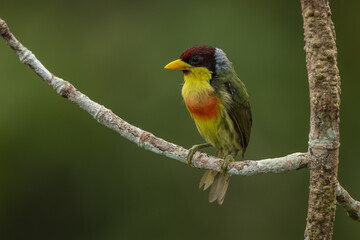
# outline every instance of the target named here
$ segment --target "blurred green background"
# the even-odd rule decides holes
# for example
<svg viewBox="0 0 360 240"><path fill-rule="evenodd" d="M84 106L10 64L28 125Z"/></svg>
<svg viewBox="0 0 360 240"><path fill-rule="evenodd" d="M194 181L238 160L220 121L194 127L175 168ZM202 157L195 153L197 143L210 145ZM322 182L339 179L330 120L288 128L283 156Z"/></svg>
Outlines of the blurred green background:
<svg viewBox="0 0 360 240"><path fill-rule="evenodd" d="M223 206L207 203L208 193L198 190L198 184L203 171L189 168L184 164L144 150L102 126L75 105L60 97L28 68L21 64L12 50L0 40L0 112L0 239L183 239L302 239L306 221L308 193L308 170L249 177L233 177ZM309 127L309 102L300 1L250 1L135 1L16 1L2 0L0 17L6 21L17 38L37 56L48 69L56 75L69 81L95 101L106 106L125 120L164 139L186 147L203 142L183 103L180 92L183 79L181 72L165 71L163 66L180 55L183 50L195 44L212 45L223 49L233 63L239 76L245 83L251 98L254 123L246 159L259 159L282 156L294 152L306 151ZM357 158L360 140L359 80L360 26L359 1L332 1L331 5L337 33L338 60L342 82L341 127L341 142L339 176L341 183L355 198L360 199L360 162ZM359 239L360 225L348 217L342 208L338 206L333 239Z"/></svg>

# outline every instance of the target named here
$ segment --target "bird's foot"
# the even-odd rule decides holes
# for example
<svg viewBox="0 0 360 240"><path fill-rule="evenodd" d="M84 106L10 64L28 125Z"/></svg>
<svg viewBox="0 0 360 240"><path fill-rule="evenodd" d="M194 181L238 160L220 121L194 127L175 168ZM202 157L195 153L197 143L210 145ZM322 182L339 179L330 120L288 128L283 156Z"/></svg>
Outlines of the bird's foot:
<svg viewBox="0 0 360 240"><path fill-rule="evenodd" d="M212 145L208 143L202 143L204 144L195 145L190 148L187 156L187 162L189 167L192 168L194 167L191 163L193 155L195 154L195 152L200 150L204 148L211 147Z"/></svg>
<svg viewBox="0 0 360 240"><path fill-rule="evenodd" d="M231 174L227 174L227 168L230 162L234 162L235 160L232 155L227 155L224 160L222 164L221 163L220 172L221 173L225 176L229 176Z"/></svg>

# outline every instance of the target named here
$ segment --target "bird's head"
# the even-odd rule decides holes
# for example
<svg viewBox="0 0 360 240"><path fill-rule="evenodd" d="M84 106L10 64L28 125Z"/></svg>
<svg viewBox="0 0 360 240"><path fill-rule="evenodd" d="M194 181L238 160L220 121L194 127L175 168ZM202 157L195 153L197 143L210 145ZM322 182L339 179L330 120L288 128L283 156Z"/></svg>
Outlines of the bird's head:
<svg viewBox="0 0 360 240"><path fill-rule="evenodd" d="M195 46L188 49L183 52L180 56L180 58L170 63L165 66L166 69L177 70L183 70L185 75L190 71L196 71L200 68L205 68L211 73L212 77L218 74L225 73L232 70L232 65L226 56L226 55L221 49L212 47L210 46L202 45L200 46Z"/></svg>

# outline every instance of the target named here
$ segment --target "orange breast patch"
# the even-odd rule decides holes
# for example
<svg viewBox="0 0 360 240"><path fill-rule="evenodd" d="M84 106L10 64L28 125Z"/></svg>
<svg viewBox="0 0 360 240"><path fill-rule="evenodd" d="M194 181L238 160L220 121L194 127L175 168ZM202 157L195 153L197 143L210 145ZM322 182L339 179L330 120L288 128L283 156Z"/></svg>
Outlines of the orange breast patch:
<svg viewBox="0 0 360 240"><path fill-rule="evenodd" d="M210 120L215 118L219 115L218 98L212 95L208 95L200 98L188 98L184 99L186 105L189 111L194 118L204 120Z"/></svg>

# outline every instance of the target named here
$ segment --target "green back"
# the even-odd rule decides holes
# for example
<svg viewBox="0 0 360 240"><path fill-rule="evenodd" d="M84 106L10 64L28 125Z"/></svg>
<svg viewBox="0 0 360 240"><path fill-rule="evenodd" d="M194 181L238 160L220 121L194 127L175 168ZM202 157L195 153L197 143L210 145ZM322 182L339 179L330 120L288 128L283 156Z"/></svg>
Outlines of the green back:
<svg viewBox="0 0 360 240"><path fill-rule="evenodd" d="M231 71L227 73L215 76L211 83L220 99L224 99L224 95L226 94L231 97L225 101L225 104L227 112L234 124L235 129L240 138L240 143L242 147L242 156L243 158L250 139L251 128L252 124L252 117L251 110L249 102L249 97L246 88L244 84L238 77L234 71Z"/></svg>

